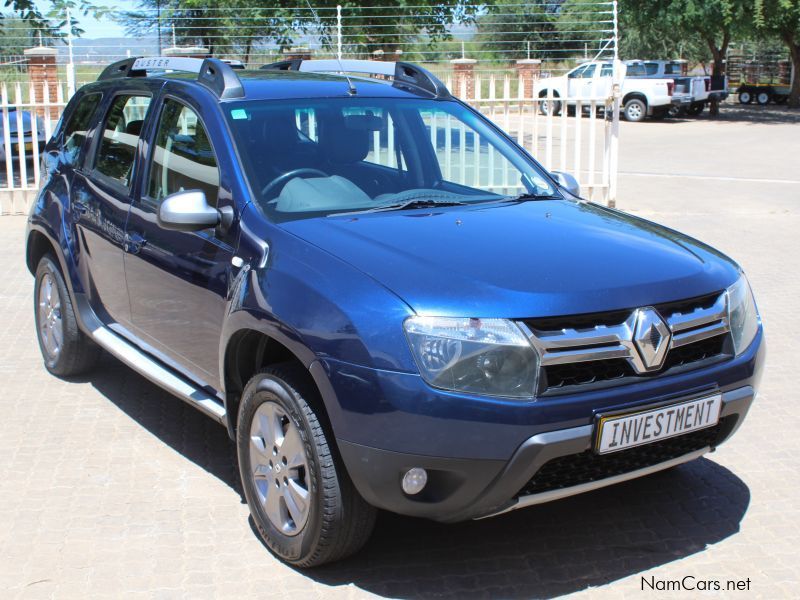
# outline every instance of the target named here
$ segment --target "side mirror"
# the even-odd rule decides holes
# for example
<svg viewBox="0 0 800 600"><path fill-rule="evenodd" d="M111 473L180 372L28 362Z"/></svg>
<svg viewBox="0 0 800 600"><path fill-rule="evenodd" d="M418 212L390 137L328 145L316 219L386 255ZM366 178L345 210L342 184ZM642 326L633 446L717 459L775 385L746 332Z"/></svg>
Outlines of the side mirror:
<svg viewBox="0 0 800 600"><path fill-rule="evenodd" d="M552 171L551 174L556 180L560 187L564 189L574 196L580 197L580 185L576 178L569 173L558 171Z"/></svg>
<svg viewBox="0 0 800 600"><path fill-rule="evenodd" d="M209 205L204 192L197 190L188 190L174 193L166 197L160 204L157 216L159 226L165 229L180 231L197 231L214 227L220 225L227 229L233 219L233 211L229 206L219 210Z"/></svg>

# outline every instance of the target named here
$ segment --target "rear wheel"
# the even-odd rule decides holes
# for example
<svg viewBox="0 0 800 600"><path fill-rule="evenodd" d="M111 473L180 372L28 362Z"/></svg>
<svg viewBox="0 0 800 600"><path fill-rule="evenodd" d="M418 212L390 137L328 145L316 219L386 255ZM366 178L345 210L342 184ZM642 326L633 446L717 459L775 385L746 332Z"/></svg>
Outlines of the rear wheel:
<svg viewBox="0 0 800 600"><path fill-rule="evenodd" d="M342 559L358 551L368 539L374 525L376 510L361 498L329 442L330 432L326 432L310 403L317 394L307 382L307 373L299 366L288 363L257 373L248 383L243 393L239 411L237 438L238 460L245 495L258 532L271 551L284 561L300 567L311 567Z"/></svg>
<svg viewBox="0 0 800 600"><path fill-rule="evenodd" d="M624 115L626 120L630 122L639 122L645 119L647 111L647 107L644 101L634 97L626 102L624 108Z"/></svg>
<svg viewBox="0 0 800 600"><path fill-rule="evenodd" d="M756 96L756 100L759 105L767 105L771 99L771 95L767 92L759 92Z"/></svg>
<svg viewBox="0 0 800 600"><path fill-rule="evenodd" d="M62 275L58 266L52 256L48 254L41 259L37 268L34 291L34 306L37 337L46 369L53 374L62 377L81 374L91 369L96 363L101 353L100 348L95 344L79 329L73 307Z"/></svg>
<svg viewBox="0 0 800 600"><path fill-rule="evenodd" d="M699 116L703 112L705 107L705 103L701 102L693 102L687 109L687 113L691 116Z"/></svg>

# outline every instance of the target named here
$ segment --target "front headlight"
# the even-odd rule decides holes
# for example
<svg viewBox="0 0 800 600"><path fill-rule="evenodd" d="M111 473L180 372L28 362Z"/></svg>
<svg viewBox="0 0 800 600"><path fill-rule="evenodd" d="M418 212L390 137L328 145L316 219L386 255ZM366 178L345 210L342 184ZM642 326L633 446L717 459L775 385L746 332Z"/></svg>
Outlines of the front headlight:
<svg viewBox="0 0 800 600"><path fill-rule="evenodd" d="M405 331L422 377L432 386L443 389L484 395L520 398L528 398L534 395L539 368L538 357L525 335L513 322L502 319L455 318L415 316L407 319L404 324Z"/></svg>
<svg viewBox="0 0 800 600"><path fill-rule="evenodd" d="M737 282L727 289L728 302L729 322L736 355L740 354L751 344L757 333L760 321L752 291L746 278L743 273Z"/></svg>

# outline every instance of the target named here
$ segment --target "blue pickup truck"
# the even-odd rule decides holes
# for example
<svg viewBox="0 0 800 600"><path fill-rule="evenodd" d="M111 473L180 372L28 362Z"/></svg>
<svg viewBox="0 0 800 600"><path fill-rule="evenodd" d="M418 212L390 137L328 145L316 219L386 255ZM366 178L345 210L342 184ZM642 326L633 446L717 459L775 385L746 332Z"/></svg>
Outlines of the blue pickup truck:
<svg viewBox="0 0 800 600"><path fill-rule="evenodd" d="M88 372L104 350L226 427L236 446L243 489L258 531L274 554L293 565L311 567L353 554L368 540L378 509L450 523L493 516L671 468L712 451L740 426L755 396L764 357L763 330L749 283L735 262L699 241L639 218L580 199L576 181L566 174L548 172L491 121L452 96L439 79L409 63L293 61L240 71L216 59L138 58L115 63L71 99L43 155L44 184L28 219L26 259L34 280L35 327L46 369L60 378Z"/></svg>

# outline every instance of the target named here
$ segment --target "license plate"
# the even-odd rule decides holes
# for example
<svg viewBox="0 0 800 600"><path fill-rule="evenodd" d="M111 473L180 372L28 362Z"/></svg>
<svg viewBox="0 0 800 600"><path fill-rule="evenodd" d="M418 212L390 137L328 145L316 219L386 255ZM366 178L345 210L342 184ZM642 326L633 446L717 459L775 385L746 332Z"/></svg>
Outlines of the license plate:
<svg viewBox="0 0 800 600"><path fill-rule="evenodd" d="M595 449L598 454L609 453L666 439L716 425L718 421L722 403L720 394L714 395L646 411L616 416L601 417L598 423Z"/></svg>

